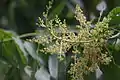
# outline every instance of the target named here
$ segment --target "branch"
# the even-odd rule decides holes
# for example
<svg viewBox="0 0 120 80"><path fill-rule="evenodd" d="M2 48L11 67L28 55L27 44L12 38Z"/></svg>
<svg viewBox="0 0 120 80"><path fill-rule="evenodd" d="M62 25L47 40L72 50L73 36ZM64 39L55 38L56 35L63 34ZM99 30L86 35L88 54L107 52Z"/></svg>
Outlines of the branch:
<svg viewBox="0 0 120 80"><path fill-rule="evenodd" d="M62 37L58 37L51 31L50 30L51 35L57 39L68 42L75 43L88 43L92 41L93 40L85 41L74 41L66 39L60 38Z"/></svg>

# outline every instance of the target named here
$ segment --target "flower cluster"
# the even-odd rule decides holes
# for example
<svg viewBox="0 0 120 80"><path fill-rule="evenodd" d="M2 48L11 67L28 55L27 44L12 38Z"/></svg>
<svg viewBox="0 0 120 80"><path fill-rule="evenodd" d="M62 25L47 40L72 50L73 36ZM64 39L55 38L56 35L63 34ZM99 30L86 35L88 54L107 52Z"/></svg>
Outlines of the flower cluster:
<svg viewBox="0 0 120 80"><path fill-rule="evenodd" d="M85 75L96 70L99 66L101 64L109 64L111 61L112 57L108 52L106 47L107 43L106 45L108 39L112 33L109 29L108 24L108 23L110 20L110 18L109 17L105 18L103 18L103 20L96 23L94 28L91 29L92 24L93 26L92 22L86 20L85 16L84 16L83 12L77 4L75 14L76 21L77 20L79 21L79 25L74 26L77 28L77 32L70 31L70 30L65 20L63 21L61 21L56 15L56 17L52 19L48 19L48 9L46 13L42 13L45 18L43 19L39 17L37 25L41 27L44 27L44 29L40 36L36 38L33 39L33 41L40 43L44 45L44 48L39 50L46 53L57 54L59 59L62 60L66 57L65 54L70 49L72 48L72 53L71 59L74 61L71 63L71 67L68 73L71 74L72 80L83 80ZM48 8L49 9L51 8L51 4Z"/></svg>

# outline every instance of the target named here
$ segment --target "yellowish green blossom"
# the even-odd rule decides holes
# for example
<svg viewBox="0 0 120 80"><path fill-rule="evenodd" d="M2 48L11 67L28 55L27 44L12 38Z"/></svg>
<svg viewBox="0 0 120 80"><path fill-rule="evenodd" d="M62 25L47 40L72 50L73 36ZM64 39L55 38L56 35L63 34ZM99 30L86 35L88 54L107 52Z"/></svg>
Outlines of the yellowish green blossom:
<svg viewBox="0 0 120 80"><path fill-rule="evenodd" d="M43 19L39 17L37 25L44 28L42 35L37 38L35 38L32 40L38 43L44 45L44 48L39 50L46 53L57 54L59 59L63 60L65 56L65 53L71 49L73 54L72 54L71 58L73 61L73 63L71 63L71 67L69 71L68 72L71 76L72 80L83 80L85 75L89 74L90 72L94 72L99 66L101 64L109 64L111 61L112 57L108 52L106 48L107 44L107 41L112 33L109 29L109 25L108 23L110 20L110 18L108 17L103 18L103 20L96 23L94 28L91 29L92 24L93 26L92 22L86 20L86 18L83 13L83 12L78 5L76 6L75 17L79 22L79 24L75 26L78 30L79 31L75 32L70 31L68 26L65 20L63 21L61 21L57 15L52 19L48 19L48 13L51 7L51 3L50 2L50 7L47 7L47 11L43 13L43 15L45 19L43 21Z"/></svg>

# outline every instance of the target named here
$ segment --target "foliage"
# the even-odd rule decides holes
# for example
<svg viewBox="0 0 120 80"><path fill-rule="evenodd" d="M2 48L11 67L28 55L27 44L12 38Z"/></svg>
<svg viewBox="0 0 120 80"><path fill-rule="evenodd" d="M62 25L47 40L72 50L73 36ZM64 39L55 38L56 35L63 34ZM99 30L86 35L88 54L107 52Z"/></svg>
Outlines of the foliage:
<svg viewBox="0 0 120 80"><path fill-rule="evenodd" d="M76 6L75 16L76 22L77 24L73 26L77 29L71 31L71 28L68 22L66 22L67 20L60 19L56 14L55 18L54 15L57 13L60 17L61 15L59 14L63 11L62 10L65 5L61 3L57 8L61 9L60 12L56 9L51 9L51 6L47 6L47 11L43 13L43 17L39 17L37 25L41 27L42 27L43 30L39 30L38 32L33 33L29 33L22 35L19 36L12 32L9 32L2 29L0 29L0 64L6 67L2 67L3 70L4 80L36 80L34 79L41 80L70 80L72 76L72 80L77 80L81 79L86 78L93 80L94 76L95 78L97 76L90 72L94 72L99 69L103 71L104 73L104 79L107 80L112 80L114 79L119 80L119 63L119 53L120 49L119 42L120 44L119 35L119 18L120 8L118 7L112 10L107 16L102 19L100 15L100 17L96 23L91 21L88 21L87 17L84 16L83 11L79 8L81 7ZM35 37L31 40L34 42L29 42L25 40L24 41L24 37ZM11 3L12 7L8 10L12 10L14 13L14 7L18 4ZM14 17L9 17L11 18L10 20L14 22ZM29 13L31 10L27 8ZM26 18L30 18L29 14ZM88 9L89 7L87 9L89 14L90 13ZM103 64L107 65L108 66L103 66ZM20 6L16 7L20 9ZM12 26L17 26L15 25L9 25ZM38 15L40 13L37 13L37 17ZM93 2L96 0L92 0ZM24 13L24 11L20 13ZM52 12L48 11L52 10ZM28 14L27 12L24 14ZM15 23L10 22L13 24ZM52 5L51 2L50 5ZM59 6L62 5L62 7ZM12 14L11 11L10 14ZM97 3L96 1L95 4ZM36 42L38 43L33 43Z"/></svg>

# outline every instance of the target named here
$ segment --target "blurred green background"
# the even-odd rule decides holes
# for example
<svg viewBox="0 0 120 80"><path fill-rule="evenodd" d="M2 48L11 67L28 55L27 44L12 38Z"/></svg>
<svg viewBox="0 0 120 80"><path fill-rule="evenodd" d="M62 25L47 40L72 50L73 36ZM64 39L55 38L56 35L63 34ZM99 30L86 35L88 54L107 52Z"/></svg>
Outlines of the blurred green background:
<svg viewBox="0 0 120 80"><path fill-rule="evenodd" d="M48 5L48 0L1 0L0 3L0 28L8 29L9 30L13 30L19 34L27 33L28 32L32 32L36 29L36 25L35 24L37 20L38 16L42 16L42 12L45 11L46 7L47 3ZM96 8L97 5L101 3L104 3L100 6L105 5L106 7L106 9L104 13L106 15L109 11L118 6L120 6L120 0L54 0L54 2L50 11L50 15L49 15L51 18L54 17L55 14L60 15L58 16L62 19L66 18L69 24L74 24L74 15L73 15L76 3L77 4L79 4L84 11L87 18L89 21L91 18L92 17L97 17L99 16L99 12Z"/></svg>
<svg viewBox="0 0 120 80"><path fill-rule="evenodd" d="M3 31L7 31L14 32L18 35L34 32L35 30L39 30L39 29L36 25L37 19L38 17L42 17L42 13L46 10L46 5L47 5L49 0L0 0L0 28L4 30L2 31L0 31L0 36L7 36L9 38L11 33L7 33L7 34ZM36 48L36 43L35 45L26 43L25 47L24 44L21 40L17 39L13 39L16 41L7 42L3 44L0 40L0 80L33 80L35 79L29 79L29 76L28 76L23 72L16 67L19 64L22 68L26 66L25 61L22 61L23 58L21 56L17 55L19 52L19 54L23 53L25 54L26 52L30 54L29 56L31 56L34 58L29 58L28 61L27 65L31 65L31 66L33 70L36 69L36 66L33 66L37 64L35 60L34 62L35 55L32 53L31 52L34 52L35 52ZM77 4L82 8L87 19L87 20L91 20L93 19L97 20L98 16L99 17L100 12L104 7L104 12L102 16L104 16L108 14L113 8L118 7L120 6L120 0L54 0L52 7L52 8L49 13L49 18L51 18L55 17L56 14L59 15L60 19L66 19L67 23L68 24L72 27L76 22L74 18L75 5ZM109 67L104 65L102 69L104 74L104 79L100 79L103 80L120 80L120 70L119 68L112 64L110 64ZM119 58L120 54L120 47L117 47L117 49L112 48L112 46L110 46L112 53L114 53L115 60L117 64L120 64ZM48 57L48 56L41 55L46 59L44 59L47 63ZM120 17L119 17L116 24L120 24ZM116 27L120 32L120 25ZM118 41L119 45L120 43L119 39L115 39L117 43ZM5 79L5 75L7 75L9 76ZM29 49L28 51L24 50L25 48L28 49ZM34 46L35 48L34 50L31 50ZM13 55L17 56L17 58L13 58L15 57ZM66 80L65 77L64 79L60 79L62 80ZM90 78L87 80L91 79L92 80L94 79ZM3 39L0 37L0 38L2 41ZM32 45L32 47L30 47L28 46ZM30 52L29 53L29 50L32 51ZM13 54L16 53L18 53L17 54ZM5 56L7 55L8 57ZM10 64L9 66L7 65ZM22 79L21 77L22 75Z"/></svg>

